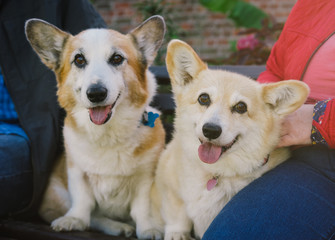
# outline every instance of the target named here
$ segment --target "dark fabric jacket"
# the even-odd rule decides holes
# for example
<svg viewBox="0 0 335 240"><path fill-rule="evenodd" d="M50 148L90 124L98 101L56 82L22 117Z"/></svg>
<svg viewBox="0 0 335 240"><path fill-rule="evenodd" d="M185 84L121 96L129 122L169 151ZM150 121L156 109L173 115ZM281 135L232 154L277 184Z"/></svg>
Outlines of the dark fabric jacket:
<svg viewBox="0 0 335 240"><path fill-rule="evenodd" d="M51 23L63 30L72 34L76 34L85 29L95 27L105 27L105 23L87 0L0 0L0 63L7 87L18 113L20 124L27 134L30 140L31 148L31 158L34 177L33 181L34 187L33 196L29 207L22 212L21 216L31 216L36 213L37 208L46 185L49 174L53 163L62 147L62 134L61 127L64 115L57 102L56 91L56 82L54 74L42 64L40 60L33 51L25 37L24 28L26 20L32 18L39 18Z"/></svg>

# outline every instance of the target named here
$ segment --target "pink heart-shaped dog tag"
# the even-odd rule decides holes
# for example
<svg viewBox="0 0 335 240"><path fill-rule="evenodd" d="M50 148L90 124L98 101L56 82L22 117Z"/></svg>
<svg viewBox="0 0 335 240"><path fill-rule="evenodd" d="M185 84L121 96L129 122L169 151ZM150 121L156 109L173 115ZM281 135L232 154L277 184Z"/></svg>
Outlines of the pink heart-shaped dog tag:
<svg viewBox="0 0 335 240"><path fill-rule="evenodd" d="M207 190L209 191L213 189L217 184L218 182L217 178L213 178L209 180L208 179L207 186Z"/></svg>

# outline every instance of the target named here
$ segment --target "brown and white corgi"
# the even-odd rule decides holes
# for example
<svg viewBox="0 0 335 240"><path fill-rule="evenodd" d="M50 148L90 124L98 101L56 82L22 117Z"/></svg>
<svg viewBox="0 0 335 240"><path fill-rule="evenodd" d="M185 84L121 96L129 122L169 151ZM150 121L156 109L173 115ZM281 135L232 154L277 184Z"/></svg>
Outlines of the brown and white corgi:
<svg viewBox="0 0 335 240"><path fill-rule="evenodd" d="M156 85L154 76L149 72L148 67L153 61L164 37L165 25L163 18L159 16L153 16L126 35L113 30L103 29L89 29L73 36L44 21L36 19L28 20L26 24L26 35L31 45L46 66L53 70L57 79L59 104L66 110L66 115L63 133L64 137L65 153L58 161L52 173L40 210L41 217L52 223L52 228L57 231L82 230L89 228L96 229L108 234L115 235L125 234L127 236L133 235L135 229L133 223L136 223L137 238L159 238L162 234L153 226L149 214L149 195L159 154L164 146L165 133L159 118L150 126L141 120L150 112L157 112L148 106L155 93Z"/></svg>

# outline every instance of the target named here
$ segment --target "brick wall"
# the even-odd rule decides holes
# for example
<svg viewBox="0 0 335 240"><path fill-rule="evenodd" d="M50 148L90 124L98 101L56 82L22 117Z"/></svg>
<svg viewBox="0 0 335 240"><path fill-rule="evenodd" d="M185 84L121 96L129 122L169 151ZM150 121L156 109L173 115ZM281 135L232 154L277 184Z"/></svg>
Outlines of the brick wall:
<svg viewBox="0 0 335 240"><path fill-rule="evenodd" d="M220 13L215 13L211 12L199 4L199 0L163 0L165 12L162 17L171 19L174 28L178 30L178 37L192 45L202 59L208 61L220 59L227 57L230 53L230 41L238 39L240 36L236 35L237 30L234 26L233 22ZM144 20L136 4L142 1L134 0L92 0L93 4L109 26L114 29L126 33ZM277 22L285 22L286 19L291 9L297 0L249 0L249 2L264 10L268 14L274 17ZM164 47L166 47L166 41Z"/></svg>

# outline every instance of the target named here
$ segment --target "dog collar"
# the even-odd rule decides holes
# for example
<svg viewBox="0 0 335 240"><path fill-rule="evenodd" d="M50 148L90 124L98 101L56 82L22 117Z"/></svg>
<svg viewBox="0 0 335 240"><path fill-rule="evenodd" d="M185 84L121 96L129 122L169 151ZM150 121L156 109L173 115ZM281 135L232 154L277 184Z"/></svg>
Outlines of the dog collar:
<svg viewBox="0 0 335 240"><path fill-rule="evenodd" d="M267 165L267 163L269 160L269 158L270 154L268 154L264 159L264 161L262 165L263 167L266 163Z"/></svg>
<svg viewBox="0 0 335 240"><path fill-rule="evenodd" d="M143 113L141 122L143 125L148 126L152 128L155 126L155 122L156 120L159 116L159 114L157 113L150 112L144 111L144 113Z"/></svg>
<svg viewBox="0 0 335 240"><path fill-rule="evenodd" d="M210 191L215 187L218 183L219 176L217 175L212 178L208 180L207 185L207 190ZM262 166L266 165L269 160L269 158L270 154L268 154L264 159L264 161L262 165Z"/></svg>

